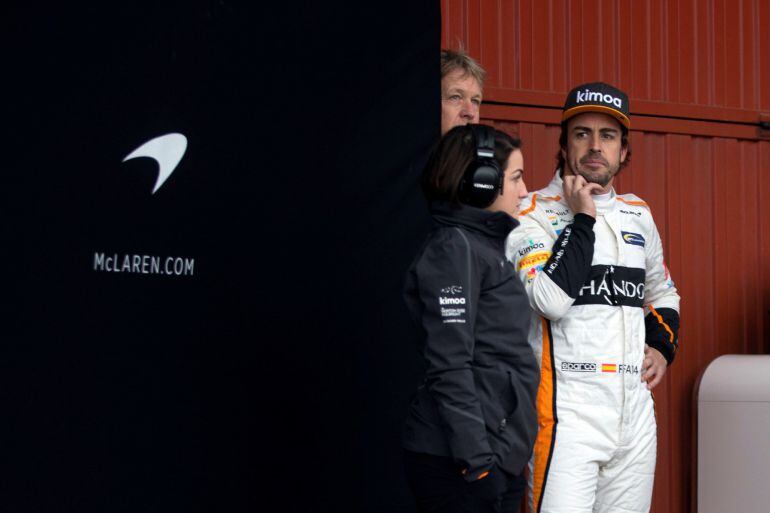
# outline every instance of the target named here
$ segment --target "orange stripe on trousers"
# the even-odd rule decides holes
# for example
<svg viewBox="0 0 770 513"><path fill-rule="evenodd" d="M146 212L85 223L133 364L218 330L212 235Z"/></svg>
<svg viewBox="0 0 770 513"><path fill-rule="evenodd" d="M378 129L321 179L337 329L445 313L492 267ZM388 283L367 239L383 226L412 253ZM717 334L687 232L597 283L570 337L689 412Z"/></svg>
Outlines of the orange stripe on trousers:
<svg viewBox="0 0 770 513"><path fill-rule="evenodd" d="M542 498L555 439L557 418L555 408L555 398L556 386L553 365L553 351L550 333L550 323L542 317L542 334L543 340L541 362L541 378L536 400L539 429L535 444L533 460L534 460L532 482L533 504L536 512L540 511L542 504Z"/></svg>

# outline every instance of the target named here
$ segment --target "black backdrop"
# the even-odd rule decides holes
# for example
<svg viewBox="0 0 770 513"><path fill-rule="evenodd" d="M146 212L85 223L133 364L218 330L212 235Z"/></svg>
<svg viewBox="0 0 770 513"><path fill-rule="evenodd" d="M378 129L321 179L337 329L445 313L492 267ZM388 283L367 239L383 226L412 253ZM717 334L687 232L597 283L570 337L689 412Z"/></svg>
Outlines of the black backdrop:
<svg viewBox="0 0 770 513"><path fill-rule="evenodd" d="M439 133L439 2L384 2L280 2L265 6L217 1L105 4L101 7L47 6L7 7L2 20L6 119L3 140L5 292L0 381L2 420L0 510L17 512L412 511L401 472L399 430L409 396L420 375L412 330L400 297L403 275L429 224L416 184L419 160ZM143 142L174 131L185 135L189 144L176 170L153 195L158 166L151 158L121 161ZM168 257L194 261L193 274L163 274ZM98 260L115 255L132 263L113 273ZM158 260L160 271L133 259Z"/></svg>

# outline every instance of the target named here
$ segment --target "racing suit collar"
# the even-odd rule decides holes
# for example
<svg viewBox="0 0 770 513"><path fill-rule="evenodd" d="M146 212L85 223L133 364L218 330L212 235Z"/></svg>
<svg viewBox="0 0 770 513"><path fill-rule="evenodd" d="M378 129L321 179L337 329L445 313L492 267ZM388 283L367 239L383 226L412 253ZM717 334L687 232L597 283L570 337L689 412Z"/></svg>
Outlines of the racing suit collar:
<svg viewBox="0 0 770 513"><path fill-rule="evenodd" d="M605 194L593 196L596 207L597 214L603 215L612 211L616 205L616 197L617 195L614 187L611 187L610 192ZM566 205L563 196L563 181L561 175L561 169L557 169L551 182L546 189L552 196L561 196L561 201Z"/></svg>
<svg viewBox="0 0 770 513"><path fill-rule="evenodd" d="M462 226L471 230L477 231L491 237L503 239L507 237L510 232L519 225L518 221L504 212L493 212L465 205L456 206L443 201L433 201L430 206L431 214L435 223L446 226Z"/></svg>

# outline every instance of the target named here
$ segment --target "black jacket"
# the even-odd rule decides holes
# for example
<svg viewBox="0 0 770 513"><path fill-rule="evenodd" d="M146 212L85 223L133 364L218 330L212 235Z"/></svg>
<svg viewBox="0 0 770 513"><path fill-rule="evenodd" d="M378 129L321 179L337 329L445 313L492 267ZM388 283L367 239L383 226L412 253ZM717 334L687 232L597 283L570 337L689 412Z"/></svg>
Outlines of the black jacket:
<svg viewBox="0 0 770 513"><path fill-rule="evenodd" d="M496 465L512 474L520 474L530 456L536 435L535 397L539 381L539 370L527 337L531 313L525 291L512 266L504 257L504 239L519 223L505 213L494 213L471 207L454 207L441 203L431 205L434 228L407 274L405 296L409 311L424 333L421 350L427 364L426 379L412 400L405 427L403 445L407 450L453 458L469 482L477 479Z"/></svg>

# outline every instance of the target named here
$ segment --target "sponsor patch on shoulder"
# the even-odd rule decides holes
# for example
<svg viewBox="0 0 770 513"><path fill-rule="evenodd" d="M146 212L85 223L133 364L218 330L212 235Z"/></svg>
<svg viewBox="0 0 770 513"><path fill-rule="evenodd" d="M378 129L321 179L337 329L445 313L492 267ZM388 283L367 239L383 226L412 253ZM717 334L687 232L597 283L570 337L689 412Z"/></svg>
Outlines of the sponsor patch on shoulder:
<svg viewBox="0 0 770 513"><path fill-rule="evenodd" d="M541 242L536 242L531 240L527 240L527 246L526 246L517 250L519 257L522 257L529 253L530 253L539 249L545 249L545 244Z"/></svg>
<svg viewBox="0 0 770 513"><path fill-rule="evenodd" d="M531 268L527 271L526 275L527 283L530 283L543 268L543 265L538 265L536 266Z"/></svg>
<svg viewBox="0 0 770 513"><path fill-rule="evenodd" d="M540 251L529 254L520 260L518 266L518 271L520 271L538 266L542 266L547 261L551 254L551 251Z"/></svg>

